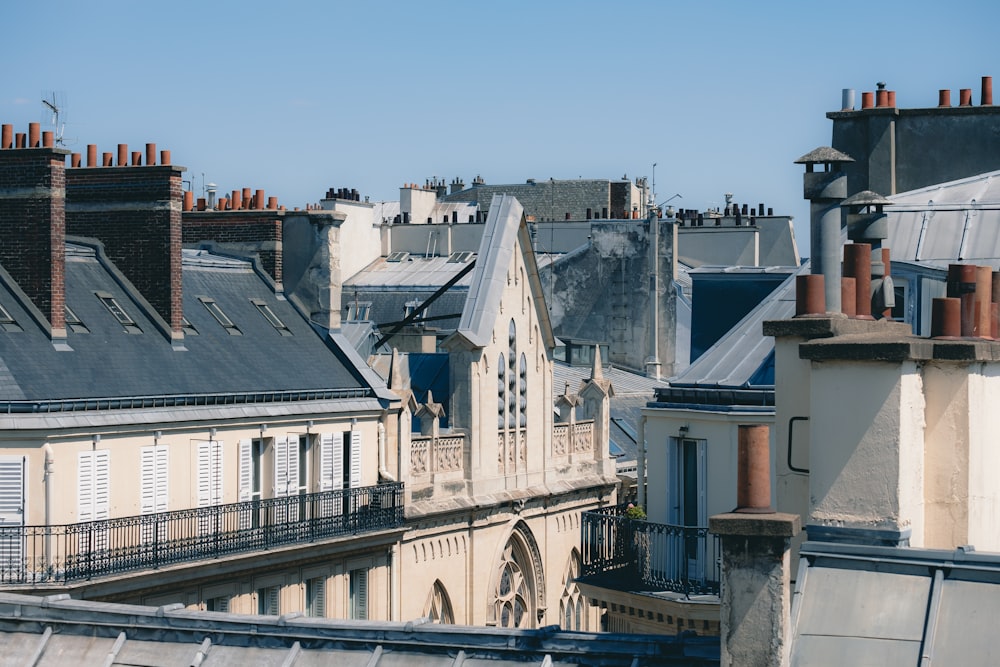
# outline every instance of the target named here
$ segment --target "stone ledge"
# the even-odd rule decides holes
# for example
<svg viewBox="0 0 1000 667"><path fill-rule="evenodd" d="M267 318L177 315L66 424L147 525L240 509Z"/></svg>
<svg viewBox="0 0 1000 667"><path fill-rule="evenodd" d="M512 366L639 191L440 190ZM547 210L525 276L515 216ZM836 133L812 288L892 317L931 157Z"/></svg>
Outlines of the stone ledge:
<svg viewBox="0 0 1000 667"><path fill-rule="evenodd" d="M856 361L879 361L898 362L910 360L923 361L989 362L1000 360L1000 344L994 341L970 338L966 339L944 340L921 338L912 336L898 337L875 334L853 334L806 342L799 346L799 358L817 361L835 360Z"/></svg>
<svg viewBox="0 0 1000 667"><path fill-rule="evenodd" d="M857 334L903 337L911 334L910 325L890 320L865 320L851 319L841 313L826 313L825 315L813 317L800 317L783 320L772 320L763 322L763 334L767 336L784 337L821 338Z"/></svg>
<svg viewBox="0 0 1000 667"><path fill-rule="evenodd" d="M709 531L722 536L761 537L793 537L801 531L801 520L799 515L790 513L746 514L730 512L709 517Z"/></svg>

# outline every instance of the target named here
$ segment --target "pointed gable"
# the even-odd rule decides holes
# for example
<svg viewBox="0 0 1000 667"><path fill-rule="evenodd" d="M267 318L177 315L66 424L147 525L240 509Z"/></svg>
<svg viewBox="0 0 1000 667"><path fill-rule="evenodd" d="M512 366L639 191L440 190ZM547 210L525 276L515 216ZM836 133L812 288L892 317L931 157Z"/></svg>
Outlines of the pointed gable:
<svg viewBox="0 0 1000 667"><path fill-rule="evenodd" d="M501 307L508 272L516 253L520 253L526 270L527 279L543 342L548 349L554 347L555 340L546 308L535 258L521 204L514 197L507 195L495 195L490 207L471 282L458 329L448 338L462 340L471 348L485 347L490 341Z"/></svg>

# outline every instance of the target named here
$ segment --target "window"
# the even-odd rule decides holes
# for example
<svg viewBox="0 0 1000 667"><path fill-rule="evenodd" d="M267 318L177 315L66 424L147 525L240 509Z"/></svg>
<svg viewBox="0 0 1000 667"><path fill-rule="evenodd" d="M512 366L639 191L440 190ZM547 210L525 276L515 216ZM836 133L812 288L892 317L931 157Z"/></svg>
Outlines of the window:
<svg viewBox="0 0 1000 667"><path fill-rule="evenodd" d="M123 327L126 333L134 334L138 334L142 333L136 322L128 314L111 294L103 292L97 292L96 295L108 310Z"/></svg>
<svg viewBox="0 0 1000 667"><path fill-rule="evenodd" d="M463 263L467 262L472 258L475 253L470 251L458 251L456 252L452 252L449 256L447 263Z"/></svg>
<svg viewBox="0 0 1000 667"><path fill-rule="evenodd" d="M168 449L165 445L140 448L141 475L140 508L140 514L152 514L168 511ZM146 543L154 539L153 524L143 523L142 538ZM156 538L165 540L167 527L164 522L158 526Z"/></svg>
<svg viewBox="0 0 1000 667"><path fill-rule="evenodd" d="M498 397L498 429L503 429L505 424L506 400L506 367L504 355L501 353L498 357L497 365Z"/></svg>
<svg viewBox="0 0 1000 667"><path fill-rule="evenodd" d="M326 617L325 585L327 580L323 577L316 577L305 580L305 593L306 597L305 606L305 615L311 617Z"/></svg>
<svg viewBox="0 0 1000 667"><path fill-rule="evenodd" d="M89 330L69 306L64 306L64 316L66 325L69 330L75 333L89 333Z"/></svg>
<svg viewBox="0 0 1000 667"><path fill-rule="evenodd" d="M198 507L209 507L223 504L223 442L213 440L198 442L197 459L197 497ZM215 530L216 524L210 513L199 513L199 534L209 534Z"/></svg>
<svg viewBox="0 0 1000 667"><path fill-rule="evenodd" d="M279 601L280 586L268 586L266 587L258 588L256 592L257 600L257 614L278 616L280 612Z"/></svg>
<svg viewBox="0 0 1000 667"><path fill-rule="evenodd" d="M251 302L268 322L283 336L291 336L292 334L288 328L274 313L265 301L258 299L250 299Z"/></svg>
<svg viewBox="0 0 1000 667"><path fill-rule="evenodd" d="M584 598L576 582L580 569L580 557L578 552L574 549L571 555L563 576L563 590L560 601L560 622L564 630L573 630L580 631L587 630L587 618L585 612Z"/></svg>
<svg viewBox="0 0 1000 667"><path fill-rule="evenodd" d="M447 624L454 624L454 616L448 595L441 582L438 579L434 584L427 603L424 616L430 619L430 623Z"/></svg>
<svg viewBox="0 0 1000 667"><path fill-rule="evenodd" d="M405 251L396 251L388 255L385 262L393 263L407 261L409 258L410 253Z"/></svg>
<svg viewBox="0 0 1000 667"><path fill-rule="evenodd" d="M349 618L357 620L364 620L368 618L368 570L364 568L351 570L349 574Z"/></svg>
<svg viewBox="0 0 1000 667"><path fill-rule="evenodd" d="M497 625L509 628L530 627L531 621L528 611L528 588L520 564L513 552L513 545L509 544L504 550L495 592L495 617Z"/></svg>
<svg viewBox="0 0 1000 667"><path fill-rule="evenodd" d="M508 428L513 429L517 427L518 421L517 382L518 381L517 366L516 339L516 330L514 321L511 320L509 326L509 339L508 368L507 378L508 382L507 394L508 406Z"/></svg>
<svg viewBox="0 0 1000 667"><path fill-rule="evenodd" d="M205 602L205 611L225 612L229 612L230 600L230 596L220 596L218 597L208 598Z"/></svg>
<svg viewBox="0 0 1000 667"><path fill-rule="evenodd" d="M185 335L198 335L199 332L197 330L186 317L182 317L182 328Z"/></svg>
<svg viewBox="0 0 1000 667"><path fill-rule="evenodd" d="M233 335L242 335L242 333L230 319L222 310L215 300L207 297L197 297L217 321L224 327L228 334Z"/></svg>
<svg viewBox="0 0 1000 667"><path fill-rule="evenodd" d="M82 523L108 519L110 515L110 450L92 450L78 453L78 521ZM108 536L106 527L81 533L80 542L81 553L108 549Z"/></svg>
<svg viewBox="0 0 1000 667"><path fill-rule="evenodd" d="M11 571L20 571L23 567L23 542L21 527L24 522L25 511L24 502L24 490L26 458L22 456L1 456L0 461L0 576Z"/></svg>
<svg viewBox="0 0 1000 667"><path fill-rule="evenodd" d="M356 300L349 303L347 307L347 312L346 321L353 321L357 322L362 321L370 321L370 316L371 302L365 301L358 301Z"/></svg>
<svg viewBox="0 0 1000 667"><path fill-rule="evenodd" d="M298 435L289 434L285 437L280 436L274 439L274 494L276 498L280 497L297 496L305 492L303 487L306 459L303 455L302 442ZM300 517L300 507L297 503L293 505L284 505L280 504L275 506L275 518L277 522L282 523L286 521L298 521Z"/></svg>

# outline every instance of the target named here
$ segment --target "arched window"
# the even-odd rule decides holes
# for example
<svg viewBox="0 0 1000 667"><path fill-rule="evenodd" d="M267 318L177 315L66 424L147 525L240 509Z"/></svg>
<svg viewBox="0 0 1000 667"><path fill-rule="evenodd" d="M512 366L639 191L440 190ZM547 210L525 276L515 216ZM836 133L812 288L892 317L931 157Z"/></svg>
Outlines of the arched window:
<svg viewBox="0 0 1000 667"><path fill-rule="evenodd" d="M527 366L526 357L523 352L520 357L519 372L519 425L522 429L527 427Z"/></svg>
<svg viewBox="0 0 1000 667"><path fill-rule="evenodd" d="M562 579L563 591L560 600L560 622L564 630L587 630L587 617L585 611L585 599L579 589L576 580L580 572L580 557L578 552L575 548L571 554Z"/></svg>
<svg viewBox="0 0 1000 667"><path fill-rule="evenodd" d="M506 407L506 368L504 355L500 353L497 365L498 395L498 429L504 429Z"/></svg>
<svg viewBox="0 0 1000 667"><path fill-rule="evenodd" d="M449 597L439 579L434 584L430 593L425 609L424 616L430 619L431 623L448 624L454 624L455 621Z"/></svg>
<svg viewBox="0 0 1000 667"><path fill-rule="evenodd" d="M512 318L509 325L509 342L507 383L508 417L508 428L515 429L518 425L517 380L518 382L517 368L516 331L515 324Z"/></svg>
<svg viewBox="0 0 1000 667"><path fill-rule="evenodd" d="M495 617L498 626L510 628L531 627L530 608L530 593L519 558L514 554L514 544L508 544L504 551L497 579L497 585L495 593Z"/></svg>

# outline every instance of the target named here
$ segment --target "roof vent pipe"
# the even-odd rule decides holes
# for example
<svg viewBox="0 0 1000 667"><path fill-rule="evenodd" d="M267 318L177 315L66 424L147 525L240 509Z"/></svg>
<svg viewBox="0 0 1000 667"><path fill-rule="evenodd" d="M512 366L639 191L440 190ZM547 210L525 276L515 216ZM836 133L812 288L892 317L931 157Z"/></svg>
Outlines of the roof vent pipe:
<svg viewBox="0 0 1000 667"><path fill-rule="evenodd" d="M854 110L855 100L855 90L853 89L846 88L842 90L842 111L850 111Z"/></svg>

